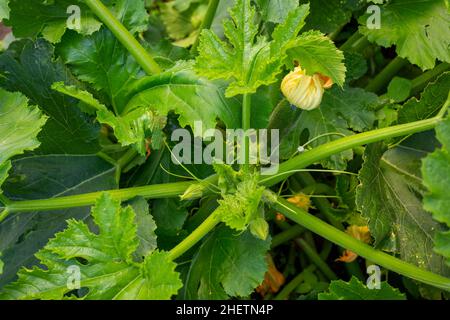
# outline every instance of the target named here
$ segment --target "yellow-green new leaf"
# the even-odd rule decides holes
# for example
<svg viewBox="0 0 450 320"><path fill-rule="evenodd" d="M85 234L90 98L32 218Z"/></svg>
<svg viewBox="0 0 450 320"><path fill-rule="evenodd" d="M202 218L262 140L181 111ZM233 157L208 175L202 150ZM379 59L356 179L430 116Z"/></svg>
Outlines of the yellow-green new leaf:
<svg viewBox="0 0 450 320"><path fill-rule="evenodd" d="M198 74L213 79L227 79L232 80L226 92L227 98L241 94L255 93L260 86L272 84L276 82L285 58L285 50L287 46L297 35L304 24L305 19L309 12L309 6L301 6L289 13L283 23L277 26L272 36L274 40L270 42L263 37L257 37L259 27L255 21L256 17L255 9L250 0L237 0L235 6L230 10L231 20L224 21L224 29L228 42L224 42L213 32L209 30L204 30L201 35L199 49L199 54L197 58L195 68Z"/></svg>
<svg viewBox="0 0 450 320"><path fill-rule="evenodd" d="M346 72L346 67L344 63L344 56L343 52L337 49L333 41L321 33L316 31L311 31L301 35L292 43L287 51L291 62L297 62L310 75L318 73L331 78L335 83L342 87L344 85Z"/></svg>
<svg viewBox="0 0 450 320"><path fill-rule="evenodd" d="M47 117L42 115L39 109L28 105L28 99L20 93L10 93L0 88L0 165L15 155L21 154L25 151L29 151L35 149L40 145L37 136L46 121Z"/></svg>

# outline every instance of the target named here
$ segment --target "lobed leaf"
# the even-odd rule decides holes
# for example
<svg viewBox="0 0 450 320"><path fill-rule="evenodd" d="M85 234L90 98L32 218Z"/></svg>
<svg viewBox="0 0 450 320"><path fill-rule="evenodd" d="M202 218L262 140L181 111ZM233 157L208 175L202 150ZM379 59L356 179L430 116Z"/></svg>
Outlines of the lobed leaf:
<svg viewBox="0 0 450 320"><path fill-rule="evenodd" d="M285 21L274 30L272 43L268 41L263 37L257 37L258 29L255 19L256 12L250 0L236 0L235 6L229 11L232 19L224 22L225 35L229 42L222 41L214 32L205 29L200 36L199 55L196 60L195 71L201 75L213 79L223 79L232 80L226 92L226 96L230 97L241 94L254 93L260 86L269 85L277 81L277 76L281 73L287 47L290 42L295 38L304 24L304 20L309 13L307 5L299 7L287 15Z"/></svg>
<svg viewBox="0 0 450 320"><path fill-rule="evenodd" d="M433 252L434 239L435 233L439 231L440 227L422 207L421 195L423 194L422 178L420 174L420 161L428 153L417 144L413 145L402 145L387 151L381 142L373 145L368 146L364 155L364 164L359 174L360 184L357 190L357 205L363 216L368 219L370 231L375 240L375 246L382 249L399 253L402 259L428 270L445 275L448 271L441 258Z"/></svg>
<svg viewBox="0 0 450 320"><path fill-rule="evenodd" d="M43 154L45 155L32 155L13 160L9 177L5 182L3 189L6 197L16 201L25 200L48 199L59 197L113 189L118 188L115 178L115 167L94 155ZM55 233L62 231L67 225L66 220L73 219L89 221L89 208L73 208L53 211L36 211L11 215L6 218L0 225L0 250L3 254L3 260L5 264L4 273L0 279L0 288L12 281L21 266L30 267L36 263L34 255L39 249L43 248L50 238L54 237Z"/></svg>
<svg viewBox="0 0 450 320"><path fill-rule="evenodd" d="M3 166L6 161L16 155L21 154L25 151L29 151L37 148L40 144L37 137L42 128L47 120L46 116L42 115L39 109L28 105L28 99L20 93L10 93L0 88L0 137L2 137L0 141L0 165Z"/></svg>
<svg viewBox="0 0 450 320"><path fill-rule="evenodd" d="M375 42L379 45L385 47L390 47L396 44L396 50L399 56L407 59L412 63L417 65L424 70L431 69L435 66L437 60L450 62L450 51L448 50L450 43L450 14L448 10L448 5L445 0L426 0L422 1L408 0L391 0L381 8L381 28L377 29L369 29L366 24L370 14L363 15L359 20L361 24L360 31L367 36L370 41Z"/></svg>
<svg viewBox="0 0 450 320"><path fill-rule="evenodd" d="M316 0L312 1L304 0L300 0L300 3L310 3L311 7L311 13L307 20L306 28L309 30L319 30L324 33L332 33L337 31L351 20L352 16L352 12L356 11L366 4L366 0Z"/></svg>
<svg viewBox="0 0 450 320"><path fill-rule="evenodd" d="M123 116L117 116L92 96L89 92L81 90L74 86L66 86L62 83L56 83L51 87L57 91L77 99L94 109L97 115L97 119L100 123L109 125L114 131L116 137L123 147L131 145L143 156L146 152L146 146L148 142L148 138L152 137L152 147L158 150L161 146L162 129L166 126L166 117L159 117L150 110L143 107L137 108L131 112Z"/></svg>
<svg viewBox="0 0 450 320"><path fill-rule="evenodd" d="M341 280L332 281L329 288L329 292L325 293L320 293L318 297L321 300L406 300L406 296L399 291L399 290L392 287L386 282L381 282L381 289L369 289L355 277L353 277L348 283Z"/></svg>
<svg viewBox="0 0 450 320"><path fill-rule="evenodd" d="M281 23L285 20L289 13L296 9L298 6L298 0L255 0L256 3L261 13L262 17L265 21L276 23Z"/></svg>
<svg viewBox="0 0 450 320"><path fill-rule="evenodd" d="M84 4L82 0L59 0L55 1L39 0L26 1L20 0L11 0L7 1L3 0L0 4L0 16L9 17L6 23L13 28L14 35L19 38L36 38L41 35L47 40L52 43L59 43L61 39L68 29L74 30L83 35L90 35L99 30L102 24L97 19L88 6ZM133 33L145 30L148 19L148 15L145 9L145 0L136 0L132 1L122 0L108 0L103 2L121 22ZM79 22L75 20L79 18Z"/></svg>
<svg viewBox="0 0 450 320"><path fill-rule="evenodd" d="M51 89L52 83L61 81L67 84L78 84L69 71L60 60L55 58L52 45L41 39L35 42L28 40L23 40L13 43L7 51L0 55L0 85L10 91L19 91L29 98L31 103L39 106L43 113L49 117L38 138L42 145L34 153L45 154L95 154L101 149L98 142L100 127L96 124L78 108L76 100L67 98L66 96Z"/></svg>
<svg viewBox="0 0 450 320"><path fill-rule="evenodd" d="M398 116L398 122L402 124L431 118L437 115L448 96L447 92L450 85L450 72L445 72L438 77L435 81L429 84L421 94L420 100L414 97L409 100L399 109Z"/></svg>
<svg viewBox="0 0 450 320"><path fill-rule="evenodd" d="M13 27L13 32L16 37L21 38L36 38L41 35L50 42L55 43L59 42L67 29L74 29L79 28L77 31L84 35L92 34L100 28L101 24L95 17L88 7L78 0L60 0L56 1L36 0L31 1L9 0L9 7L10 11L8 20L6 21L7 25ZM76 12L68 9L79 9L80 17L79 23L68 23L71 15Z"/></svg>
<svg viewBox="0 0 450 320"><path fill-rule="evenodd" d="M36 256L46 268L22 269L19 273L18 281L5 287L0 295L0 299L62 299L70 294L73 289L69 285L67 275L74 267L80 274L80 286L89 290L86 294L78 293L84 299L168 299L180 289L182 284L175 270L176 264L170 261L167 252L153 251L146 256L143 262L137 263L133 261L133 254L138 247L139 243L135 221L136 215L131 207L121 208L120 203L114 200L107 194L103 194L98 200L91 213L98 228L98 233L93 233L85 223L71 219L66 230L56 235ZM84 259L85 263L79 264L80 259Z"/></svg>
<svg viewBox="0 0 450 320"><path fill-rule="evenodd" d="M130 99L125 108L127 114L131 113L139 108L147 109L155 112L159 115L167 115L171 110L180 116L178 120L182 127L189 126L195 128L196 122L202 122L203 128L208 129L215 128L218 119L222 120L227 126L227 128L237 128L240 124L240 117L239 105L235 100L225 99L220 87L209 81L199 78L191 72L189 67L170 70L157 76L145 77L136 85L139 89L135 95Z"/></svg>
<svg viewBox="0 0 450 320"><path fill-rule="evenodd" d="M235 297L247 297L256 287L262 283L265 274L268 268L265 256L270 247L270 238L264 241L257 238L252 235L247 231L239 235L235 231L223 226L218 228L210 235L205 240L200 248L194 257L186 283L186 298L193 299L226 299L230 296Z"/></svg>
<svg viewBox="0 0 450 320"><path fill-rule="evenodd" d="M159 4L161 12L161 18L166 28L168 35L175 40L174 44L183 47L188 47L194 44L200 32L200 26L206 14L208 5L206 0L198 0L196 1L172 1Z"/></svg>
<svg viewBox="0 0 450 320"><path fill-rule="evenodd" d="M333 81L335 83L342 87L344 85L346 69L344 62L344 56L342 52L336 48L332 40L331 40L319 32L311 31L302 34L291 44L289 46L287 53L291 61L297 61L302 68L306 70L309 75L317 73L330 77Z"/></svg>
<svg viewBox="0 0 450 320"><path fill-rule="evenodd" d="M122 114L126 104L130 98L131 87L135 84L136 80L144 76L143 72L135 60L108 29L103 29L89 37L84 37L77 34L68 34L64 39L62 44L58 46L57 50L64 62L70 69L80 80L88 83L103 96L105 103L112 106L116 114Z"/></svg>

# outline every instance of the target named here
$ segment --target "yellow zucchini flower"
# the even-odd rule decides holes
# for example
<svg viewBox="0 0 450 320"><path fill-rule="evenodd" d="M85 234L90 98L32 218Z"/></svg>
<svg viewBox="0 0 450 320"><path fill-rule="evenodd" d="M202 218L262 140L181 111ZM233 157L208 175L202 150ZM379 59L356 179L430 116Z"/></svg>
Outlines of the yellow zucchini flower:
<svg viewBox="0 0 450 320"><path fill-rule="evenodd" d="M281 86L281 90L284 95L291 104L303 110L312 110L317 108L320 106L325 89L332 88L333 82L330 78L317 73L312 76L307 75L305 71L301 67L297 67L283 79Z"/></svg>
<svg viewBox="0 0 450 320"><path fill-rule="evenodd" d="M345 232L354 238L359 240L365 243L370 243L371 241L371 235L368 226L349 226ZM350 263L356 260L358 256L358 255L350 250L346 249L340 258L336 259L336 261L344 262L346 263Z"/></svg>

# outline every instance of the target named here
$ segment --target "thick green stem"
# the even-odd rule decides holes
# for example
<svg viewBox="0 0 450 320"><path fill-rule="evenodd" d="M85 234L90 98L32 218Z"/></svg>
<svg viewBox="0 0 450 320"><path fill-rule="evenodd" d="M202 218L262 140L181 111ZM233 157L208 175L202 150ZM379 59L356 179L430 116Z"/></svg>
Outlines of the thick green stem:
<svg viewBox="0 0 450 320"><path fill-rule="evenodd" d="M284 287L280 293L273 299L276 300L284 300L288 299L290 294L302 283L305 279L306 274L309 273L314 272L316 268L313 264L312 266L310 266L305 269L286 285Z"/></svg>
<svg viewBox="0 0 450 320"><path fill-rule="evenodd" d="M365 51L362 51L370 45L370 43L366 36L364 36L364 37L360 39L353 45L352 50L352 51L360 53Z"/></svg>
<svg viewBox="0 0 450 320"><path fill-rule="evenodd" d="M304 228L298 225L295 225L283 231L272 238L271 248L273 249L284 243L285 243L300 236L305 230Z"/></svg>
<svg viewBox="0 0 450 320"><path fill-rule="evenodd" d="M251 95L247 94L246 93L243 97L243 105L242 124L243 130L246 131L250 129L251 127Z"/></svg>
<svg viewBox="0 0 450 320"><path fill-rule="evenodd" d="M357 42L363 38L363 35L358 32L356 32L351 36L349 37L345 43L341 45L340 49L344 51L346 51L351 50L351 49Z"/></svg>
<svg viewBox="0 0 450 320"><path fill-rule="evenodd" d="M199 33L194 44L193 45L191 49L191 53L194 54L197 52L198 46L200 42L200 35L202 30L210 28L213 22L218 7L220 2L220 0L210 0L209 3L207 12L205 17L200 28Z"/></svg>
<svg viewBox="0 0 450 320"><path fill-rule="evenodd" d="M366 90L377 93L381 91L382 89L386 87L389 82L402 68L408 64L408 61L400 57L396 57L366 86Z"/></svg>
<svg viewBox="0 0 450 320"><path fill-rule="evenodd" d="M356 32L339 48L343 51L345 51L360 52L370 44L366 36L361 35L359 32Z"/></svg>
<svg viewBox="0 0 450 320"><path fill-rule="evenodd" d="M330 186L328 184L315 182L311 184L307 184L301 183L305 186L304 188L300 187L300 192L306 195L323 195L334 196L336 193L334 189Z"/></svg>
<svg viewBox="0 0 450 320"><path fill-rule="evenodd" d="M162 72L161 67L157 64L153 58L145 49L113 14L109 10L100 0L85 0L85 2L94 13L111 31L115 36L136 60L146 73L150 75Z"/></svg>
<svg viewBox="0 0 450 320"><path fill-rule="evenodd" d="M344 25L339 26L336 30L332 32L327 35L329 39L333 40L334 41L335 41L342 31L346 25L347 24L342 24Z"/></svg>
<svg viewBox="0 0 450 320"><path fill-rule="evenodd" d="M169 252L169 257L171 260L175 260L189 250L220 223L219 215L212 213L207 219L186 238Z"/></svg>
<svg viewBox="0 0 450 320"><path fill-rule="evenodd" d="M330 254L332 249L333 249L333 245L332 243L328 241L324 241L324 243L321 251L319 255L320 255L321 259L325 260L328 259L328 258Z"/></svg>
<svg viewBox="0 0 450 320"><path fill-rule="evenodd" d="M297 239L296 242L308 257L313 264L317 266L320 271L322 271L325 276L330 280L337 280L338 278L328 265L320 256L305 240L301 239Z"/></svg>
<svg viewBox="0 0 450 320"><path fill-rule="evenodd" d="M3 203L5 205L9 204L10 202L11 204L11 200L9 199L4 195L0 193L0 204Z"/></svg>
<svg viewBox="0 0 450 320"><path fill-rule="evenodd" d="M173 183L132 188L97 192L90 193L86 194L39 200L13 201L6 206L10 213L41 211L57 210L69 208L89 206L95 204L96 200L100 197L102 193L107 192L111 195L114 200L126 201L135 197L140 196L149 199L155 199L176 197L184 193L188 187L192 185L192 182L180 182L178 183Z"/></svg>
<svg viewBox="0 0 450 320"><path fill-rule="evenodd" d="M99 152L98 151L97 156L110 164L114 166L117 166L117 161L105 153L103 152Z"/></svg>
<svg viewBox="0 0 450 320"><path fill-rule="evenodd" d="M295 157L281 164L279 168L279 174L267 177L262 177L261 183L267 186L271 186L284 180L293 174L297 172L296 170L302 169L329 157L333 155L358 146L369 144L391 138L408 135L432 129L443 120L440 117L410 123L371 131L350 136L348 136L320 146Z"/></svg>
<svg viewBox="0 0 450 320"><path fill-rule="evenodd" d="M326 239L346 249L348 249L365 258L372 261L380 266L405 276L450 292L450 279L444 277L422 269L383 252L379 251L324 222L318 218L307 213L298 208L281 198L278 198L277 202L273 204L274 208L283 214L288 218Z"/></svg>
<svg viewBox="0 0 450 320"><path fill-rule="evenodd" d="M138 152L133 148L130 148L121 158L117 160L117 164L120 169L123 170L132 160L138 156Z"/></svg>

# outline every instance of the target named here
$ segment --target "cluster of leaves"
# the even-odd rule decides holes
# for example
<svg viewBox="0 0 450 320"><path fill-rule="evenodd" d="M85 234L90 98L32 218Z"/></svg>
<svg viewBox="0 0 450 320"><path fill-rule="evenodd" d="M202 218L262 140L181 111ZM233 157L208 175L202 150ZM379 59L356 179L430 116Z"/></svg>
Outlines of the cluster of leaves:
<svg viewBox="0 0 450 320"><path fill-rule="evenodd" d="M370 229L376 246L385 250L399 253L403 260L417 264L424 268L443 274L448 274L449 270L445 265L441 256L433 252L434 236L441 227L429 214L432 210L421 204L426 192L425 186L431 188L431 184L426 185L421 173L421 162L438 144L435 138L429 134L421 134L404 141L389 150L384 142L368 146L364 155L364 163L359 175L360 183L356 192L356 203L360 211L368 220ZM444 73L436 82L429 85L422 95L420 100L413 98L404 104L398 113L398 122L402 123L429 118L437 113L447 99L443 89L449 86L449 73ZM441 171L445 168L434 168Z"/></svg>
<svg viewBox="0 0 450 320"><path fill-rule="evenodd" d="M218 185L221 190L222 200L219 200L219 207L215 212L228 227L237 231L244 231L249 227L252 234L261 239L266 240L268 236L269 228L264 215L264 209L261 202L265 188L259 185L259 176L255 174L251 174L246 172L236 172L231 167L224 165L215 165L216 171L219 177L219 181Z"/></svg>
<svg viewBox="0 0 450 320"><path fill-rule="evenodd" d="M309 5L303 5L296 8L276 27L271 36L272 42L261 36L257 37L258 33L258 26L254 23L256 12L255 6L251 6L250 1L238 0L230 12L231 18L224 23L224 32L230 43L224 43L212 30L202 30L199 51L195 67L197 73L211 79L232 79L226 91L227 98L242 94L255 93L260 86L269 85L276 82L284 64L292 65L294 61L301 61L303 67L311 74L319 72L332 78L335 83L343 85L345 78L345 67L342 61L343 56L329 39L319 32L310 32L297 36L305 24L305 20L309 13Z"/></svg>
<svg viewBox="0 0 450 320"><path fill-rule="evenodd" d="M35 255L47 269L35 267L30 270L24 269L19 272L17 282L10 286L6 286L0 295L0 299L59 299L76 297L86 299L168 299L178 291L182 286L179 274L175 272L176 264L169 259L168 253L156 250L156 237L154 233L154 222L148 214L148 207L144 199L137 200L135 205L140 209L135 213L131 206L121 208L120 203L112 199L108 194L104 194L98 200L91 213L98 234L94 233L85 223L75 220L69 220L67 229L57 235L52 239ZM67 274L70 266L74 267L73 281L78 276L79 285L71 288ZM139 204L139 201L143 201L145 205Z"/></svg>
<svg viewBox="0 0 450 320"><path fill-rule="evenodd" d="M260 178L251 167L237 171L227 165L178 166L171 161L169 135L180 126L198 132L196 125L201 122L204 130L241 128L242 96L249 98L253 107L251 127L281 130L281 157L288 160L295 154L344 137L395 124L402 124L435 117L448 99L450 72L444 72L430 82L417 100L417 81L406 80L435 67L437 61L450 63L450 19L445 0L402 0L380 1L350 0L221 0L211 28L199 30L208 7L208 0L170 1L118 0L101 1L164 69L160 74L147 75L130 52L81 0L0 0L0 17L18 39L0 57L0 299L172 299L208 299L249 298L263 281L270 283L267 254L273 256L272 273L282 266L287 278L307 269L307 261L318 263L303 250L271 249L272 236L289 225L282 215L264 206L266 188L260 185ZM322 193L333 197L329 200L318 196L307 209L344 229L348 225L368 226L376 249L392 253L403 260L440 275L448 276L450 261L449 168L450 122L446 119L437 130L373 144L364 148L345 151L314 163L316 169L328 173L297 174L275 187L281 195ZM184 181L186 171L202 180L215 172L218 179L212 187L209 180L191 186L180 199L167 198L155 200L133 199L125 207L114 197L121 192L103 193L92 209L59 207L55 212L30 208L9 213L9 204L117 189ZM357 278L326 282L312 269L290 295L302 299L406 299L405 291L412 297L441 298L442 292L404 280L399 290L382 281L380 290L370 290ZM325 92L320 108L311 112L297 109L280 96L280 78L299 64L310 75L318 73L331 78L336 86ZM389 60L380 49L394 46L397 54L411 63L389 84L385 97L362 89ZM172 259L170 250L184 240L211 214L223 222L183 256L183 265ZM341 265L333 261L339 256L328 241L315 241L311 233L302 230L304 238L314 250L321 243L320 257L339 269ZM341 50L336 47L357 30L369 43L364 51ZM371 2L381 6L381 29L368 29L366 9ZM80 25L67 23L69 7L81 9ZM79 276L79 286L71 287L67 270L75 270ZM190 47L198 38L199 46L194 54L181 47ZM344 170L351 172L351 176L337 175Z"/></svg>

